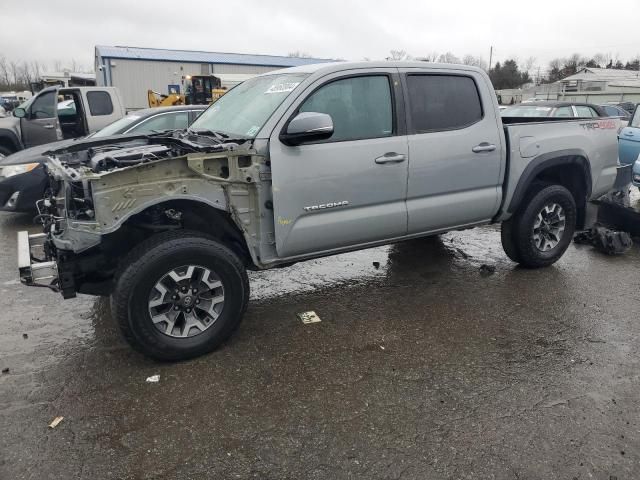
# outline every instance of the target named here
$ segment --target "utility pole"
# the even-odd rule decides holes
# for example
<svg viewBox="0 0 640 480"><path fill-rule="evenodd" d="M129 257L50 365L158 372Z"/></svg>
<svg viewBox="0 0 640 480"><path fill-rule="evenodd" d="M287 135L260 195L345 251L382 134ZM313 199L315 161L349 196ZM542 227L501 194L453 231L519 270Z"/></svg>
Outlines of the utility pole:
<svg viewBox="0 0 640 480"><path fill-rule="evenodd" d="M493 49L492 45L490 48L490 52L489 67L489 71L491 71L492 61Z"/></svg>

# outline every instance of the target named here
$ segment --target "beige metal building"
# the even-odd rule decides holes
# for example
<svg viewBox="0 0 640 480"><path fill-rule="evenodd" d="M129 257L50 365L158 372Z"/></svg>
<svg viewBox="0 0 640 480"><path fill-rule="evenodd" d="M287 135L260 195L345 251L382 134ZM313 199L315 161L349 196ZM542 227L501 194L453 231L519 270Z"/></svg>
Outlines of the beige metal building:
<svg viewBox="0 0 640 480"><path fill-rule="evenodd" d="M515 103L530 99L582 102L601 104L608 102L627 102L640 103L640 72L633 70L608 69L584 67L575 74L553 83L527 87L520 89L513 89L496 91L503 103L508 105L513 97Z"/></svg>
<svg viewBox="0 0 640 480"><path fill-rule="evenodd" d="M222 85L228 88L256 75L281 68L332 61L327 59L245 54L162 49L119 46L95 46L95 68L97 85L118 87L124 99L125 106L129 110L147 108L147 90L151 89L164 94L171 90L184 92L184 78L189 75L215 75L221 79Z"/></svg>

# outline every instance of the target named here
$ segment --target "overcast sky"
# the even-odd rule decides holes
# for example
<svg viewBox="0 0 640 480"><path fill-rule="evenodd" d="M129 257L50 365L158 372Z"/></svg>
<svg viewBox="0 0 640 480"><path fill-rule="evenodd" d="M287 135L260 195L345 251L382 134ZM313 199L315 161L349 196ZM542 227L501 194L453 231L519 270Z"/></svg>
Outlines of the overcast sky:
<svg viewBox="0 0 640 480"><path fill-rule="evenodd" d="M283 55L293 51L303 51L318 57L358 60L365 58L384 59L391 49L402 50L416 57L450 51L460 57L466 54L481 56L488 62L490 45L494 47L494 62L514 57L521 61L536 56L536 65L545 70L550 59L569 55L575 52L587 55L603 52L627 60L640 54L640 34L635 26L640 16L640 0L567 2L556 0L521 1L481 0L430 1L426 0L381 2L373 0L239 0L215 2L208 0L169 1L165 0L1 0L0 5L0 55L12 60L40 60L49 66L57 59L68 65L71 58L89 68L93 65L94 45L99 44Z"/></svg>

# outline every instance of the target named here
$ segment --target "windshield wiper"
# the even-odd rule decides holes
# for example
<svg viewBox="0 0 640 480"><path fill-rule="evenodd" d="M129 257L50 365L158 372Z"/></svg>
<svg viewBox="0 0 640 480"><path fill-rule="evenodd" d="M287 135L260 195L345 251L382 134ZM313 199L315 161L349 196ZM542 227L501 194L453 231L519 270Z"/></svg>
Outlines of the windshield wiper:
<svg viewBox="0 0 640 480"><path fill-rule="evenodd" d="M189 128L186 132L191 133L198 135L212 136L218 140L223 141L229 138L229 135L223 132L219 131L209 130L211 129L197 128L198 129Z"/></svg>

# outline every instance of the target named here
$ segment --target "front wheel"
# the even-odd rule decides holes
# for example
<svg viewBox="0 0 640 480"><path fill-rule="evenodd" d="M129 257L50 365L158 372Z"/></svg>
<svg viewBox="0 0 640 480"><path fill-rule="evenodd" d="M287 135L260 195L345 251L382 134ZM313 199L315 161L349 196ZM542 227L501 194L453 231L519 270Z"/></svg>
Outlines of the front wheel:
<svg viewBox="0 0 640 480"><path fill-rule="evenodd" d="M173 231L154 236L136 247L122 262L124 267L117 277L116 285L111 299L112 311L126 340L136 349L148 356L159 360L174 361L195 357L212 351L231 335L239 325L247 305L249 296L249 284L245 269L238 257L230 250L216 241L193 232Z"/></svg>
<svg viewBox="0 0 640 480"><path fill-rule="evenodd" d="M502 224L502 241L504 250L511 259L528 268L538 268L548 266L556 262L564 253L571 242L575 230L576 216L576 208L575 201L571 193L564 187L560 185L548 185L533 191L526 197L521 208L516 212L512 218Z"/></svg>

